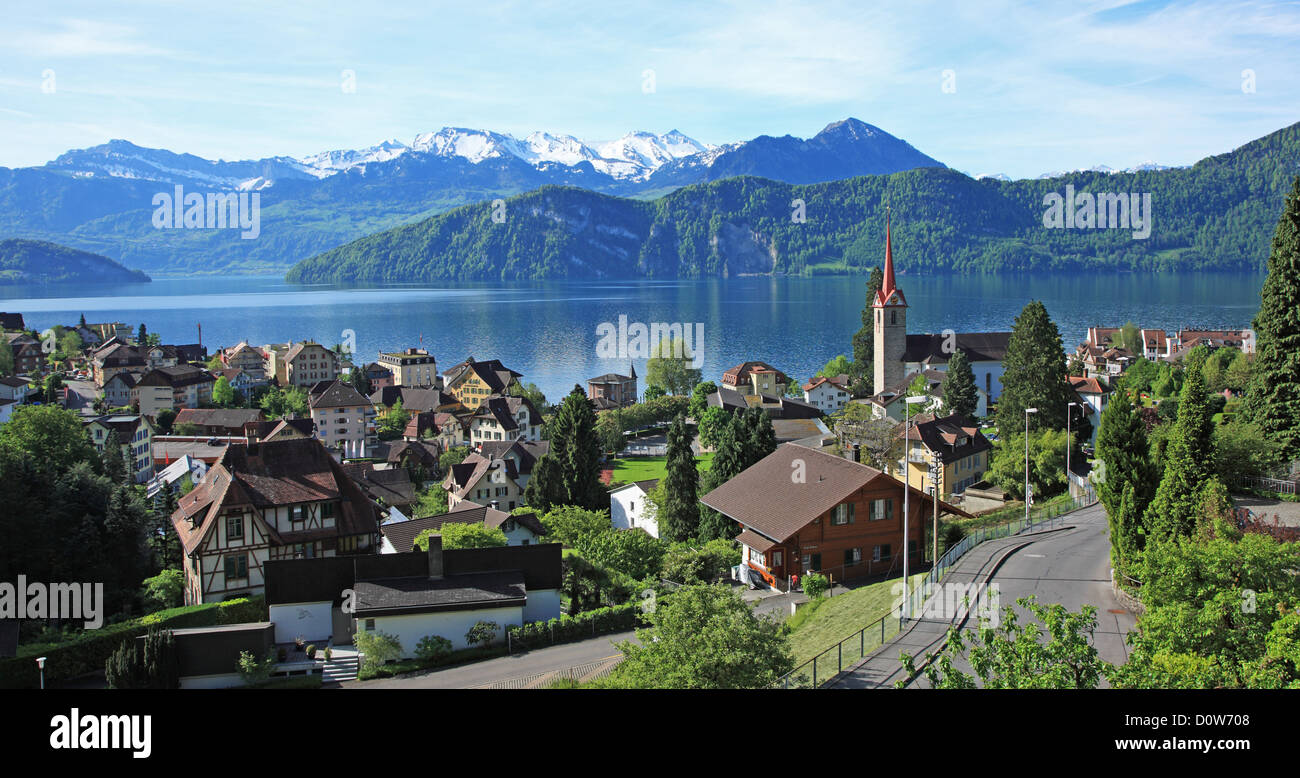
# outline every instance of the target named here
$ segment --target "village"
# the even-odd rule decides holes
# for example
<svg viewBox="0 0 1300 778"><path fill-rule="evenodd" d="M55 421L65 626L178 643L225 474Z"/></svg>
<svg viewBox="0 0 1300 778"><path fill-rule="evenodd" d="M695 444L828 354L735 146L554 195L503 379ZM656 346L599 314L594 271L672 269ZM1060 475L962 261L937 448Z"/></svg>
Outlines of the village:
<svg viewBox="0 0 1300 778"><path fill-rule="evenodd" d="M1174 428L1190 363L1205 386L1214 430L1238 447L1220 478L1236 491L1294 485L1294 473L1277 473L1278 458L1250 447L1254 431L1237 420L1255 354L1254 331L1195 327L1169 332L1128 324L1092 327L1069 354L1041 303L1028 303L1011 332L910 333L887 231L882 265L869 278L862 325L851 350L802 382L765 360L746 361L707 381L678 342L661 341L651 352L645 378L626 360L553 404L521 373L495 360L470 357L440 371L436 355L416 346L370 360L311 340L257 345L165 344L143 324L80 322L38 333L25 329L21 314L1 314L10 360L0 353L0 429L55 422L80 428L106 475L140 499L153 556L140 592L120 592L115 617L151 646L165 626L173 686L204 687L279 682L350 683L629 630L641 623L645 597L686 586L725 582L757 613L784 615L833 595L927 570L971 528L1047 506L1095 504L1098 433L1117 391L1153 438ZM106 660L108 686L150 685L131 641ZM49 662L53 678L88 668ZM615 678L613 661L583 676ZM788 671L797 655L772 666L774 678Z"/></svg>

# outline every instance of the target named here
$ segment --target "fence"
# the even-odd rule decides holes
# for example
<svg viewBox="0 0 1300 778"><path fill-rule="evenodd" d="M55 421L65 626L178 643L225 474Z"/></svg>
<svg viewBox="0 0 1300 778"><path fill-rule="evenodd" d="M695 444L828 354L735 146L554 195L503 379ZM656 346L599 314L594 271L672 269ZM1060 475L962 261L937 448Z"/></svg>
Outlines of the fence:
<svg viewBox="0 0 1300 778"><path fill-rule="evenodd" d="M472 687L476 689L525 689L546 688L556 683L571 684L578 684L592 681L609 675L622 659L621 655L608 657L572 667L532 674L527 676L499 681Z"/></svg>
<svg viewBox="0 0 1300 778"><path fill-rule="evenodd" d="M1297 494L1298 481L1263 477L1242 476L1238 480L1238 484L1254 489L1292 495Z"/></svg>
<svg viewBox="0 0 1300 778"><path fill-rule="evenodd" d="M915 588L907 595L908 613L914 617L923 610L927 592L933 592L943 577L966 552L986 541L1008 537L1050 524L1064 515L1097 502L1095 491L1089 491L1067 502L1053 503L1031 511L1027 520L1024 516L1006 523L975 530L947 550ZM819 688L821 684L843 671L845 666L865 657L901 629L904 620L901 602L889 613L804 663L778 681L780 688Z"/></svg>

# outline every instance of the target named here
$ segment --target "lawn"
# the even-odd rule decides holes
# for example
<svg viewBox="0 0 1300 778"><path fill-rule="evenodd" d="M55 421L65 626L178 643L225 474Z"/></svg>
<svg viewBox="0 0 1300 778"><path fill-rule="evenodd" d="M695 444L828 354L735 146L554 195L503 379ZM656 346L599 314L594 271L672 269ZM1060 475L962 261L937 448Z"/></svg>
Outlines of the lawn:
<svg viewBox="0 0 1300 778"><path fill-rule="evenodd" d="M613 475L613 480L627 483L650 479L663 479L666 474L666 457L636 457L616 460ZM696 457L697 471L701 474L707 470L715 454L711 452Z"/></svg>
<svg viewBox="0 0 1300 778"><path fill-rule="evenodd" d="M900 577L868 585L825 599L808 617L801 619L791 635L791 647L795 658L796 666L810 659L879 619L890 611L894 603L892 587L901 581ZM880 634L878 630L866 636L866 651L870 651L879 644ZM897 623L886 625L886 638L897 631ZM925 573L913 575L913 586L918 585ZM852 654L857 655L858 644L855 640ZM800 610L814 606L804 605ZM850 654L846 648L846 661Z"/></svg>

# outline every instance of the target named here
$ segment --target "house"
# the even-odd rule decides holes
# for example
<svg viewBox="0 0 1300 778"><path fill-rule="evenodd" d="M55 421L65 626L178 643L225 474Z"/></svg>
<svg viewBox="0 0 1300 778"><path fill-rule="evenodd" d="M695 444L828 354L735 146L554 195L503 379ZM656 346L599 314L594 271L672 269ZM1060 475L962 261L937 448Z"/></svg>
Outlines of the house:
<svg viewBox="0 0 1300 778"><path fill-rule="evenodd" d="M392 373L392 385L398 386L442 389L443 379L438 374L436 360L428 351L421 348L409 348L401 352L379 352L378 364Z"/></svg>
<svg viewBox="0 0 1300 778"><path fill-rule="evenodd" d="M269 384L269 380L260 371L256 374L250 373L239 368L214 370L214 377L218 379L225 378L230 385L241 397L248 398L256 390Z"/></svg>
<svg viewBox="0 0 1300 778"><path fill-rule="evenodd" d="M837 581L901 572L904 535L904 483L874 468L810 448L789 443L699 499L741 526L742 566L752 573L751 580L788 590L790 576L822 571ZM920 547L932 508L932 496L912 488L908 508L908 551L912 565L919 565L924 556ZM962 510L941 502L942 511L968 517Z"/></svg>
<svg viewBox="0 0 1300 778"><path fill-rule="evenodd" d="M188 455L183 455L156 473L149 481L147 487L147 496L152 499L166 490L179 495L201 482L208 469L208 463Z"/></svg>
<svg viewBox="0 0 1300 778"><path fill-rule="evenodd" d="M102 391L105 405L110 408L120 408L132 406L133 398L132 391L139 380L145 373L125 370L112 373L111 377L103 384Z"/></svg>
<svg viewBox="0 0 1300 778"><path fill-rule="evenodd" d="M1172 347L1168 358L1173 359L1199 345L1204 345L1212 349L1227 347L1237 349L1247 354L1255 354L1255 333L1250 329L1212 329L1191 328L1180 330L1176 336L1176 342Z"/></svg>
<svg viewBox="0 0 1300 778"><path fill-rule="evenodd" d="M521 484L515 461L511 459L495 459L476 452L470 454L460 463L452 466L442 485L448 492L448 505L453 511L460 502L472 502L478 505L487 505L494 501L508 511L522 504L524 488Z"/></svg>
<svg viewBox="0 0 1300 778"><path fill-rule="evenodd" d="M105 415L87 422L86 429L95 448L102 454L112 434L116 432L124 463L130 472L134 483L147 483L154 473L153 438L156 430L150 418L144 415Z"/></svg>
<svg viewBox="0 0 1300 778"><path fill-rule="evenodd" d="M344 457L355 458L371 456L378 442L374 408L368 399L347 383L335 380L318 393L312 394L309 400L312 421L316 424L316 437L332 450L342 451Z"/></svg>
<svg viewBox="0 0 1300 778"><path fill-rule="evenodd" d="M847 373L831 377L817 376L802 386L805 402L810 404L817 408L827 415L835 413L842 409L851 397L849 389L850 380Z"/></svg>
<svg viewBox="0 0 1300 778"><path fill-rule="evenodd" d="M598 410L621 408L636 404L638 396L635 366L631 366L629 375L609 373L587 380L587 395Z"/></svg>
<svg viewBox="0 0 1300 778"><path fill-rule="evenodd" d="M823 411L811 403L782 395L746 395L726 387L720 387L705 399L709 407L720 407L732 413L738 413L754 406L765 411L774 421L780 419L815 419L823 415Z"/></svg>
<svg viewBox="0 0 1300 778"><path fill-rule="evenodd" d="M901 422L897 430L897 436L908 443L910 450L904 453L908 483L914 488L933 493L936 462L941 463L939 494L940 498L963 493L967 487L981 480L991 464L992 446L973 419L957 414L939 417L934 414L921 414L913 417L910 431L905 431ZM895 474L904 471L904 461L900 458L890 473Z"/></svg>
<svg viewBox="0 0 1300 778"><path fill-rule="evenodd" d="M484 399L470 417L470 442L472 446L486 441L506 441L518 439L533 441L541 439L542 416L528 398L509 395L493 395Z"/></svg>
<svg viewBox="0 0 1300 778"><path fill-rule="evenodd" d="M790 383L788 376L765 362L757 361L746 361L724 372L722 379L721 386L744 395L760 395L783 396Z"/></svg>
<svg viewBox="0 0 1300 778"><path fill-rule="evenodd" d="M429 412L441 413L450 412L465 414L469 412L453 395L439 389L403 386L386 386L377 388L369 397L371 404L378 408L391 408L400 400L404 410L410 413Z"/></svg>
<svg viewBox="0 0 1300 778"><path fill-rule="evenodd" d="M102 390L109 379L116 373L126 371L143 374L149 370L149 365L144 355L133 346L117 338L109 338L91 353L92 377L96 386Z"/></svg>
<svg viewBox="0 0 1300 778"><path fill-rule="evenodd" d="M163 409L178 410L184 408L195 408L211 402L212 390L215 380L210 372L194 365L179 364L154 369L143 375L132 388L132 402L142 414L156 416Z"/></svg>
<svg viewBox="0 0 1300 778"><path fill-rule="evenodd" d="M23 314L17 313L0 312L0 330L9 331L9 330L20 331L25 330L25 326Z"/></svg>
<svg viewBox="0 0 1300 778"><path fill-rule="evenodd" d="M264 421L264 413L259 409L221 409L183 408L177 414L173 423L173 429L182 425L194 425L199 428L196 434L219 436L236 436L243 435L246 424Z"/></svg>
<svg viewBox="0 0 1300 778"><path fill-rule="evenodd" d="M378 527L382 511L317 441L310 438L257 443L231 442L195 490L181 498L170 520L182 544L186 605L264 593L264 568L270 560L327 557L374 553L378 547Z"/></svg>
<svg viewBox="0 0 1300 778"><path fill-rule="evenodd" d="M523 375L507 368L498 360L476 361L471 355L467 360L454 366L445 372L444 379L446 390L468 409L476 410L481 403L491 396L508 394L521 388L519 380Z"/></svg>
<svg viewBox="0 0 1300 778"><path fill-rule="evenodd" d="M334 381L339 377L341 366L338 355L318 343L307 341L289 344L273 344L264 346L262 350L266 355L265 369L268 377L273 378L281 387L294 386L306 389L321 381Z"/></svg>
<svg viewBox="0 0 1300 778"><path fill-rule="evenodd" d="M389 446L386 458L390 468L421 468L427 473L435 472L439 465L439 461L442 450L436 442L430 441L410 441L404 440L394 442Z"/></svg>
<svg viewBox="0 0 1300 778"><path fill-rule="evenodd" d="M439 531L443 526L450 523L469 524L481 524L492 529L500 529L506 537L508 545L519 546L536 545L543 542L547 531L534 513L511 514L492 505L484 506L466 502L448 513L396 522L388 522L379 527L383 538L381 553L399 553L412 550L419 534L427 530Z"/></svg>
<svg viewBox="0 0 1300 778"><path fill-rule="evenodd" d="M262 351L251 345L246 341L241 341L237 345L219 350L219 357L225 369L242 371L252 380L265 383L270 377L267 371L267 355Z"/></svg>
<svg viewBox="0 0 1300 778"><path fill-rule="evenodd" d="M1076 395L1075 401L1081 404L1083 414L1091 418L1092 427L1089 444L1095 446L1097 433L1100 427L1100 415L1108 403L1110 387L1095 377L1086 377L1070 376L1069 380ZM1072 417L1073 423L1077 429L1077 417Z"/></svg>
<svg viewBox="0 0 1300 778"><path fill-rule="evenodd" d="M654 537L659 537L659 531L656 519L646 513L646 496L658 483L659 479L648 479L631 483L610 491L610 513L612 526L616 529L641 529Z"/></svg>
<svg viewBox="0 0 1300 778"><path fill-rule="evenodd" d="M520 438L510 441L486 441L475 445L475 451L482 456L494 460L504 460L512 464L520 490L525 489L538 460L550 451L550 442L545 440L527 440Z"/></svg>
<svg viewBox="0 0 1300 778"><path fill-rule="evenodd" d="M0 426L6 423L12 418L13 412L18 405L13 401L5 399L0 399Z"/></svg>
<svg viewBox="0 0 1300 778"><path fill-rule="evenodd" d="M42 349L40 341L23 332L5 332L4 336L8 341L14 356L14 373L21 375L40 375L45 362L45 355Z"/></svg>
<svg viewBox="0 0 1300 778"><path fill-rule="evenodd" d="M944 410L943 384L947 375L944 371L929 369L922 371L907 373L899 383L862 401L871 407L874 418L889 418L899 422L904 419L907 394L919 377L923 381L925 394L928 398L921 410L935 412ZM977 386L976 390L977 398L975 416L987 416L989 402L987 393Z"/></svg>
<svg viewBox="0 0 1300 778"><path fill-rule="evenodd" d="M370 499L389 510L389 518L405 518L418 500L415 488L407 471L403 468L378 469L373 462L353 462L343 464L343 469L363 490Z"/></svg>
<svg viewBox="0 0 1300 778"><path fill-rule="evenodd" d="M559 618L562 572L560 543L443 551L440 537L433 537L426 552L409 552L347 558L274 561L266 564L266 597L276 642L289 642L298 637L317 644L346 644L352 642L354 631L380 632L396 637L402 646L402 658L413 657L422 638L434 635L448 639L454 649L467 648L466 633L480 620L497 623L496 642L505 642L505 626Z"/></svg>
<svg viewBox="0 0 1300 778"><path fill-rule="evenodd" d="M14 376L0 377L0 400L7 400L17 404L25 403L28 397L35 393L36 389L28 379Z"/></svg>

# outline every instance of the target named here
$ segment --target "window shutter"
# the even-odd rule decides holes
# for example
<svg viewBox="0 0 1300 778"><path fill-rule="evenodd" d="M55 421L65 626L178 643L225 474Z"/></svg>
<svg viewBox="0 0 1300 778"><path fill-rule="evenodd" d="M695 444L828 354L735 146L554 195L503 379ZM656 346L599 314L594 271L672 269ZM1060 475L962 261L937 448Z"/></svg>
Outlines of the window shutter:
<svg viewBox="0 0 1300 778"><path fill-rule="evenodd" d="M848 513L848 523L853 525L855 516L855 503L849 503L847 511Z"/></svg>

